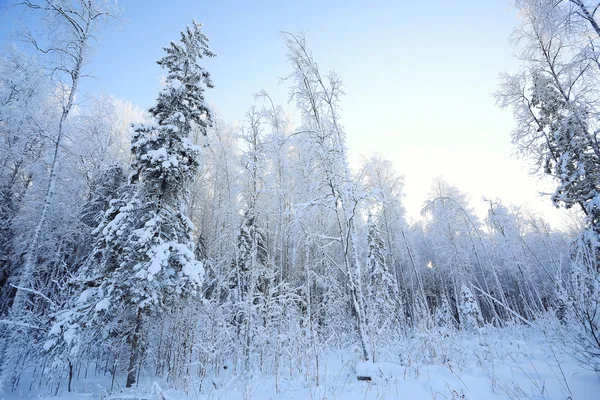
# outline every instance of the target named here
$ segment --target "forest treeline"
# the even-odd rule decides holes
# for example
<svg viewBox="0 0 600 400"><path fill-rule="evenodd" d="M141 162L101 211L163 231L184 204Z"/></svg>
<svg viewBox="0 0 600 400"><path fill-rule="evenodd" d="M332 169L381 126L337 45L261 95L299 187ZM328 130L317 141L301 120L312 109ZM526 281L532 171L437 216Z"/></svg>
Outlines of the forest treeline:
<svg viewBox="0 0 600 400"><path fill-rule="evenodd" d="M503 77L497 96L500 105L513 108L517 125L512 137L516 147L556 181L555 204L581 213L580 224L570 232L555 231L541 218L489 198L486 218L476 216L463 192L440 179L434 182L420 221L408 224L403 205L403 176L379 155L365 160L355 171L349 167L344 128L340 116L344 84L335 72L324 73L313 58L303 36L283 32L290 74L286 81L298 123L291 123L288 110L260 91L241 124L222 120L208 104L213 83L202 62L213 55L201 25L193 21L165 50L158 64L165 70L165 84L148 113L109 95L76 92L101 30L120 13L114 2L90 0L34 0L21 3L38 25L19 33L20 41L7 47L0 61L0 390L15 390L25 375L30 388L42 386L55 390L92 375L112 375L113 383L130 387L144 377L158 376L182 388L227 366L242 374L262 373L291 377L301 372L316 380L323 349L354 346L363 361L386 361L395 342L419 332L430 332L436 341L457 330L475 333L481 326L532 325L542 315L555 314L573 337L573 355L597 371L600 357L598 253L600 229L600 151L597 128L600 29L594 15L597 8L581 0L524 0L516 2L521 17L515 36L523 70Z"/></svg>

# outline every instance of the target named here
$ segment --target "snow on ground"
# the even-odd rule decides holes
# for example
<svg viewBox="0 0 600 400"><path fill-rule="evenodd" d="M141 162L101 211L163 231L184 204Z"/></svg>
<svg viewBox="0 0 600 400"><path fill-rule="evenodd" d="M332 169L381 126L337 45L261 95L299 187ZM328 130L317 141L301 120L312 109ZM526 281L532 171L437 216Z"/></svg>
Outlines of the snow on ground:
<svg viewBox="0 0 600 400"><path fill-rule="evenodd" d="M22 390L6 395L7 400L26 399L47 399L58 398L62 400L89 399L117 400L124 399L206 400L211 399L243 400L247 399L266 400L348 400L393 399L435 400L450 399L547 399L600 400L600 375L579 366L564 350L564 338L561 330L543 325L535 328L516 326L499 329L488 327L469 334L440 331L424 331L381 349L379 363L360 363L359 350L353 347L328 351L319 357L319 385L315 383L315 369L295 365L282 370L279 377L256 372L254 376L242 375L229 368L218 375L188 385L188 391L169 388L169 384L157 379L144 379L137 388L128 391L116 384L116 389L109 393L111 382L109 377L92 378L74 382L74 392L68 394L65 387L61 388L57 396L51 396L42 389L27 391L27 385L22 383ZM358 381L357 376L370 376L372 381Z"/></svg>

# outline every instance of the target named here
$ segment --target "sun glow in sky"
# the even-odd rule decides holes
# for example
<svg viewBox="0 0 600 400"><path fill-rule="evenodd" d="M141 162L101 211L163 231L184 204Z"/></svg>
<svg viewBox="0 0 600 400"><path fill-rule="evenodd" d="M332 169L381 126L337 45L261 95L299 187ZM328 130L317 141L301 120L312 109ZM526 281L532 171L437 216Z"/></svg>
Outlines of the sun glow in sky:
<svg viewBox="0 0 600 400"><path fill-rule="evenodd" d="M88 68L96 78L84 81L80 91L107 92L145 109L152 105L160 88L161 70L155 63L168 43L179 38L179 33L193 18L203 23L211 48L219 56L206 62L216 87L205 95L219 110L220 116L227 121L242 120L246 111L253 103L253 94L265 89L277 103L286 106L288 99L287 84L279 80L291 72L279 31L304 32L310 49L323 71L335 70L345 83L342 117L353 167L358 166L360 158L378 153L393 162L398 173L405 176L405 204L409 220L416 220L434 178L440 175L469 195L472 205L481 217L485 216L486 204L481 198L501 198L508 204L523 205L541 214L556 227L561 226L563 217L540 192L550 192L553 185L527 174L529 166L512 155L514 149L510 142L513 120L510 112L496 107L493 95L498 85L500 72L515 72L519 68L507 39L518 19L507 0L407 1L324 1L320 0L288 1L215 1L179 0L168 2L153 0L120 1L124 11L122 25L109 28L101 38L101 44ZM17 21L15 12L9 9L0 14L0 41Z"/></svg>

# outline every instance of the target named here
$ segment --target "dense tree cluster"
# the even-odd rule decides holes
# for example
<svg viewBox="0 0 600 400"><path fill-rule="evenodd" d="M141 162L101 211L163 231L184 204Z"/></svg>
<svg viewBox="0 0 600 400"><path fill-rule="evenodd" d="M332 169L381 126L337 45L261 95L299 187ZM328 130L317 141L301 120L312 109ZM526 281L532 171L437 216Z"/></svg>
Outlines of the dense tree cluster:
<svg viewBox="0 0 600 400"><path fill-rule="evenodd" d="M465 194L441 179L435 181L419 222L407 223L402 202L403 178L381 157L369 158L354 172L349 166L344 128L339 117L344 85L338 75L322 73L301 35L282 33L292 70L287 81L300 121L293 125L285 111L262 92L240 126L221 120L205 101L213 82L201 61L213 56L200 24L193 22L158 62L166 74L165 86L147 115L108 95L88 95L81 105L74 102L82 67L90 56L93 35L101 29L104 20L118 12L111 1L49 0L24 2L25 6L62 25L46 50L30 31L30 47L1 57L0 66L0 390L15 390L23 373L32 375L31 384L55 388L92 374L109 374L131 386L143 376L158 376L189 391L189 382L217 374L224 365L240 374L269 373L281 378L302 372L318 384L320 358L324 348L355 346L362 361L385 361L387 344L426 330L440 339L456 331L477 332L482 325L532 324L542 313L553 312L566 323L579 322L573 332L581 360L597 368L600 351L598 322L600 205L596 85L600 31L594 23L592 8L580 1L526 0L516 2L524 17L519 31L527 70L505 78L498 96L502 104L513 107L518 121L514 142L557 181L555 204L582 209L583 223L577 238L553 230L540 218L490 199L487 217L482 220L474 213Z"/></svg>

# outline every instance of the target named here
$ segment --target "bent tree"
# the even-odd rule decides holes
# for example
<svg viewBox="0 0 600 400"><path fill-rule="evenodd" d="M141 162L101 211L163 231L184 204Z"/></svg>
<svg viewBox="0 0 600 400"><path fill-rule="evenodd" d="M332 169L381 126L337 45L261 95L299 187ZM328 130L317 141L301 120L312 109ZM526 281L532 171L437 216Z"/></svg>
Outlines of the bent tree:
<svg viewBox="0 0 600 400"><path fill-rule="evenodd" d="M517 123L513 135L513 141L522 154L535 161L539 170L553 178L557 184L552 200L556 206L578 209L584 216L584 226L579 237L574 264L578 270L572 281L559 282L560 301L569 297L581 329L581 335L575 339L583 346L580 353L590 355L589 363L597 370L600 353L600 257L600 131L597 82L600 77L600 30L595 20L600 3L577 0L520 0L515 4L521 15L521 24L513 34L519 50L518 57L524 66L518 74L504 76L497 96L500 106L512 108Z"/></svg>
<svg viewBox="0 0 600 400"><path fill-rule="evenodd" d="M302 119L302 129L299 133L305 135L308 143L314 149L319 176L319 185L325 197L314 204L334 210L339 238L344 258L344 271L351 304L355 314L364 360L369 361L371 352L368 334L363 291L361 265L356 226L357 212L360 194L350 172L347 159L345 133L339 122L340 98L343 94L342 83L338 75L332 72L326 76L322 76L306 45L304 37L284 32L283 37L288 50L288 58L295 69L291 77L294 82L291 92L291 98L295 100Z"/></svg>

